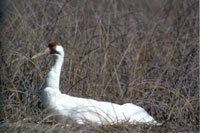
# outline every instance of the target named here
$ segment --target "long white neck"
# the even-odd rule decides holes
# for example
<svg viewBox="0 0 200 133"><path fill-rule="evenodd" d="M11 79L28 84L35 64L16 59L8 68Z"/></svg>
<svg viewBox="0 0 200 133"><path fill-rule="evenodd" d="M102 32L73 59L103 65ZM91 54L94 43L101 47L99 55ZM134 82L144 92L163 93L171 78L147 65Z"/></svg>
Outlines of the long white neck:
<svg viewBox="0 0 200 133"><path fill-rule="evenodd" d="M60 77L62 65L64 61L64 55L56 55L54 59L54 63L49 72L46 79L45 84L46 87L50 87L54 89L59 89Z"/></svg>

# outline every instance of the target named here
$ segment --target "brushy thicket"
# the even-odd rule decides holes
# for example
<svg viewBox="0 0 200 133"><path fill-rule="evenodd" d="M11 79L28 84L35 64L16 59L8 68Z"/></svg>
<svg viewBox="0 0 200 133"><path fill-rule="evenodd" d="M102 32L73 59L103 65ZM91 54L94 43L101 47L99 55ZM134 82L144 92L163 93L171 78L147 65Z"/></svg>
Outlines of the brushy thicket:
<svg viewBox="0 0 200 133"><path fill-rule="evenodd" d="M0 92L1 113L0 117L1 121L0 132L111 132L144 132L183 131L197 131L199 123L199 91L198 87L199 73L198 38L199 34L198 7L198 0L92 0L9 0L2 3L1 12L0 60L1 74L0 83L1 87ZM159 127L143 125L131 125L127 123L123 123L114 125L97 125L89 123L84 125L69 124L57 122L47 116L39 98L40 92L40 88L52 63L52 56L44 56L34 60L29 60L32 56L45 48L49 42L59 42L65 47L65 62L63 66L61 80L61 91L70 95L79 97L92 98L98 100L115 102L119 104L131 102L142 107L159 122L163 123L163 126Z"/></svg>

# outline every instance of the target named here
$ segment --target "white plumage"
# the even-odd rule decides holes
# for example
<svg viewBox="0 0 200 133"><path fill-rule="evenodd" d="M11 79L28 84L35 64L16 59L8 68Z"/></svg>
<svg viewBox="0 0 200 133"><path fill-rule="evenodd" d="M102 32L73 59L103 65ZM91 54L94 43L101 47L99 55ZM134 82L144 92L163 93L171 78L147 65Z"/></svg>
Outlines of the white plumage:
<svg viewBox="0 0 200 133"><path fill-rule="evenodd" d="M144 123L158 125L158 123L142 108L138 106L131 103L128 103L121 105L109 102L98 101L96 100L84 98L70 96L65 94L62 94L59 89L60 76L61 72L61 68L64 61L64 50L62 46L57 44L58 43L50 43L47 49L47 50L49 54L53 54L55 57L55 61L48 74L45 82L42 88L42 93L41 98L43 103L45 107L53 113L62 117L63 118L69 118L75 120L77 123L82 124L86 121L92 122L100 124L112 124L127 121L134 124L137 123ZM38 57L37 56L37 55L33 57L34 58Z"/></svg>

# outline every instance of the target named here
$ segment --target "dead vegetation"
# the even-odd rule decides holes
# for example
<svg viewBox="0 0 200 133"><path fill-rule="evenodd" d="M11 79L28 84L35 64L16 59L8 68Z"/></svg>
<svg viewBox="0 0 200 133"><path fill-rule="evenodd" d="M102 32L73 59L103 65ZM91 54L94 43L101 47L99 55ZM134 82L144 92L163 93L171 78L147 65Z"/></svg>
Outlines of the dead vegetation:
<svg viewBox="0 0 200 133"><path fill-rule="evenodd" d="M198 131L199 119L199 93L198 84L199 78L199 58L198 54L199 32L199 27L198 0L153 0L149 1L145 0L109 0L111 1L103 0L45 0L41 1L37 0L28 1L24 0L7 0L3 5L1 9L1 33L0 50L1 54L0 59L1 77L0 81L1 89L0 101L1 105L1 118L0 132L112 132L134 132L193 131ZM146 109L155 119L164 125L160 127L142 125L131 125L127 123L123 123L116 125L104 125L98 126L94 124L77 125L57 122L52 119L47 117L39 98L40 88L51 65L51 57L41 57L37 60L33 61L29 58L46 47L48 43L54 41L60 42L64 46L66 55L61 78L61 91L70 95L118 103L132 102Z"/></svg>

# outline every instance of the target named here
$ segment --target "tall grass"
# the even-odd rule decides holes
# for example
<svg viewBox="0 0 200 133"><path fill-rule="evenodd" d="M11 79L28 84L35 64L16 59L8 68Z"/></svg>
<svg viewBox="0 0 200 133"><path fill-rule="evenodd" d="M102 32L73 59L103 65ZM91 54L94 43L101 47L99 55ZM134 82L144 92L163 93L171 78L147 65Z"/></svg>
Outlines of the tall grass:
<svg viewBox="0 0 200 133"><path fill-rule="evenodd" d="M33 131L42 132L112 132L120 131L127 132L139 132L146 131L150 132L177 131L198 131L199 119L199 91L198 86L199 76L199 58L198 54L199 32L199 27L198 0L153 0L149 1L145 0L109 0L81 0L34 0L30 1L24 0L7 0L3 5L1 9L1 34L0 38L1 54L1 76L0 80L1 90L0 100L1 106L1 118L0 132L29 132ZM40 88L52 63L51 57L43 56L36 60L29 60L32 56L45 48L48 43L54 41L61 43L65 49L65 63L62 70L61 83L60 88L62 92L73 96L91 98L98 100L115 102L119 104L131 102L142 107L159 122L164 124L160 127L152 127L144 125L132 125L125 123L114 125L102 125L100 126L90 123L83 125L69 124L56 122L53 118L48 118L39 98L40 92Z"/></svg>

